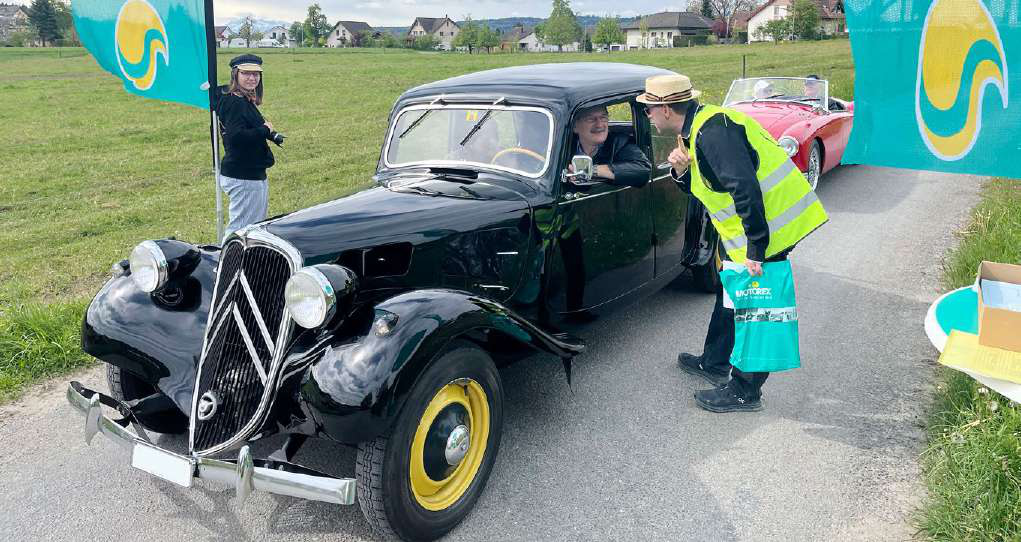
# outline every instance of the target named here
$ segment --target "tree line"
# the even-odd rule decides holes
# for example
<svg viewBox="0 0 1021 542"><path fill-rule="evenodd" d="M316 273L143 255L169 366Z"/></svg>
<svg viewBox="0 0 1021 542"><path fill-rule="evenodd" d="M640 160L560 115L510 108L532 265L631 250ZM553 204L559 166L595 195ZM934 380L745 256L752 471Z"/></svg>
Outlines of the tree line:
<svg viewBox="0 0 1021 542"><path fill-rule="evenodd" d="M43 46L53 46L57 45L76 46L80 45L73 23L73 19L69 0L33 0L31 4L27 9L29 21L27 29L13 31L1 45L16 46L20 47L29 46L37 43Z"/></svg>
<svg viewBox="0 0 1021 542"><path fill-rule="evenodd" d="M811 40L820 38L819 25L821 16L818 5L812 0L795 0L789 9L788 14L783 18L771 20L756 30L757 38L761 39L769 36L775 43L785 40L799 39L804 40Z"/></svg>

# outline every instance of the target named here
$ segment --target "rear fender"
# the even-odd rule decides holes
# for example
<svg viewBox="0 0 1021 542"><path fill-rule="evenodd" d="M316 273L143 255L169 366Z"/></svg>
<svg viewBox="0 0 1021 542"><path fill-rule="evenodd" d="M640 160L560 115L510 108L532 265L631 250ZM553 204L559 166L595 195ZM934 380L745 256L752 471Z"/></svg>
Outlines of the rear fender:
<svg viewBox="0 0 1021 542"><path fill-rule="evenodd" d="M299 400L306 413L315 420L319 434L341 442L354 443L369 440L386 432L395 420L417 378L433 360L437 359L453 340L475 332L497 331L537 350L548 352L563 358L569 358L581 352L585 346L553 337L498 303L462 291L431 289L404 293L375 306L375 319L368 334L358 341L328 348L310 367L301 386Z"/></svg>

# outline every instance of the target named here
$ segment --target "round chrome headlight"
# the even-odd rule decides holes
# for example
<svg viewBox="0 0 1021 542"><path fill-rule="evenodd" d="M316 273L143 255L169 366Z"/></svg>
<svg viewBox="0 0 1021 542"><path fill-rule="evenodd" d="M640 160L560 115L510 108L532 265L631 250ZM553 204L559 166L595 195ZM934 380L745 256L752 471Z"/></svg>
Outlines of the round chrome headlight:
<svg viewBox="0 0 1021 542"><path fill-rule="evenodd" d="M168 262L161 248L153 241L144 241L134 248L129 258L129 266L131 273L131 278L142 291L150 293L166 284L168 277Z"/></svg>
<svg viewBox="0 0 1021 542"><path fill-rule="evenodd" d="M334 313L336 304L336 293L328 278L319 270L314 267L304 267L291 276L285 287L285 305L291 317L298 325L307 329L311 329L319 326L326 322Z"/></svg>
<svg viewBox="0 0 1021 542"><path fill-rule="evenodd" d="M796 155L799 149L799 144L793 137L789 136L782 136L778 141L779 144L788 155L790 157Z"/></svg>

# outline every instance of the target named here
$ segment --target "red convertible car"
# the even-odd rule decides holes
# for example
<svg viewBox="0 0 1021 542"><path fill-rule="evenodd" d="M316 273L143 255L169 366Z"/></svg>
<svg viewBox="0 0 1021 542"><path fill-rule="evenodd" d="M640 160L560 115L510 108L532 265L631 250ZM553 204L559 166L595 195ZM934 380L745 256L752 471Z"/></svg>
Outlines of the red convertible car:
<svg viewBox="0 0 1021 542"><path fill-rule="evenodd" d="M821 175L840 164L851 131L853 119L853 103L829 97L828 81L814 78L763 77L734 80L724 101L724 106L740 111L756 119L782 146L815 189Z"/></svg>

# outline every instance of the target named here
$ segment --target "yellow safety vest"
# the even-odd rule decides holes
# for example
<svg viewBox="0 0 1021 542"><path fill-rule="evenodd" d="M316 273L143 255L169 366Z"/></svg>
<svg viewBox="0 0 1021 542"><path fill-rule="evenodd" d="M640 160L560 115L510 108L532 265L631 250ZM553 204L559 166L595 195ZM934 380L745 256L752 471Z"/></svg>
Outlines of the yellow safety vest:
<svg viewBox="0 0 1021 542"><path fill-rule="evenodd" d="M821 203L804 176L770 134L754 119L738 111L704 104L694 117L691 128L691 192L706 207L728 255L735 263L744 263L747 251L747 240L741 218L737 213L733 198L729 192L715 192L701 175L695 151L699 128L715 114L723 114L728 121L743 125L750 145L757 153L759 162L756 174L763 197L769 236L765 257L769 258L791 247L827 221L828 217Z"/></svg>

